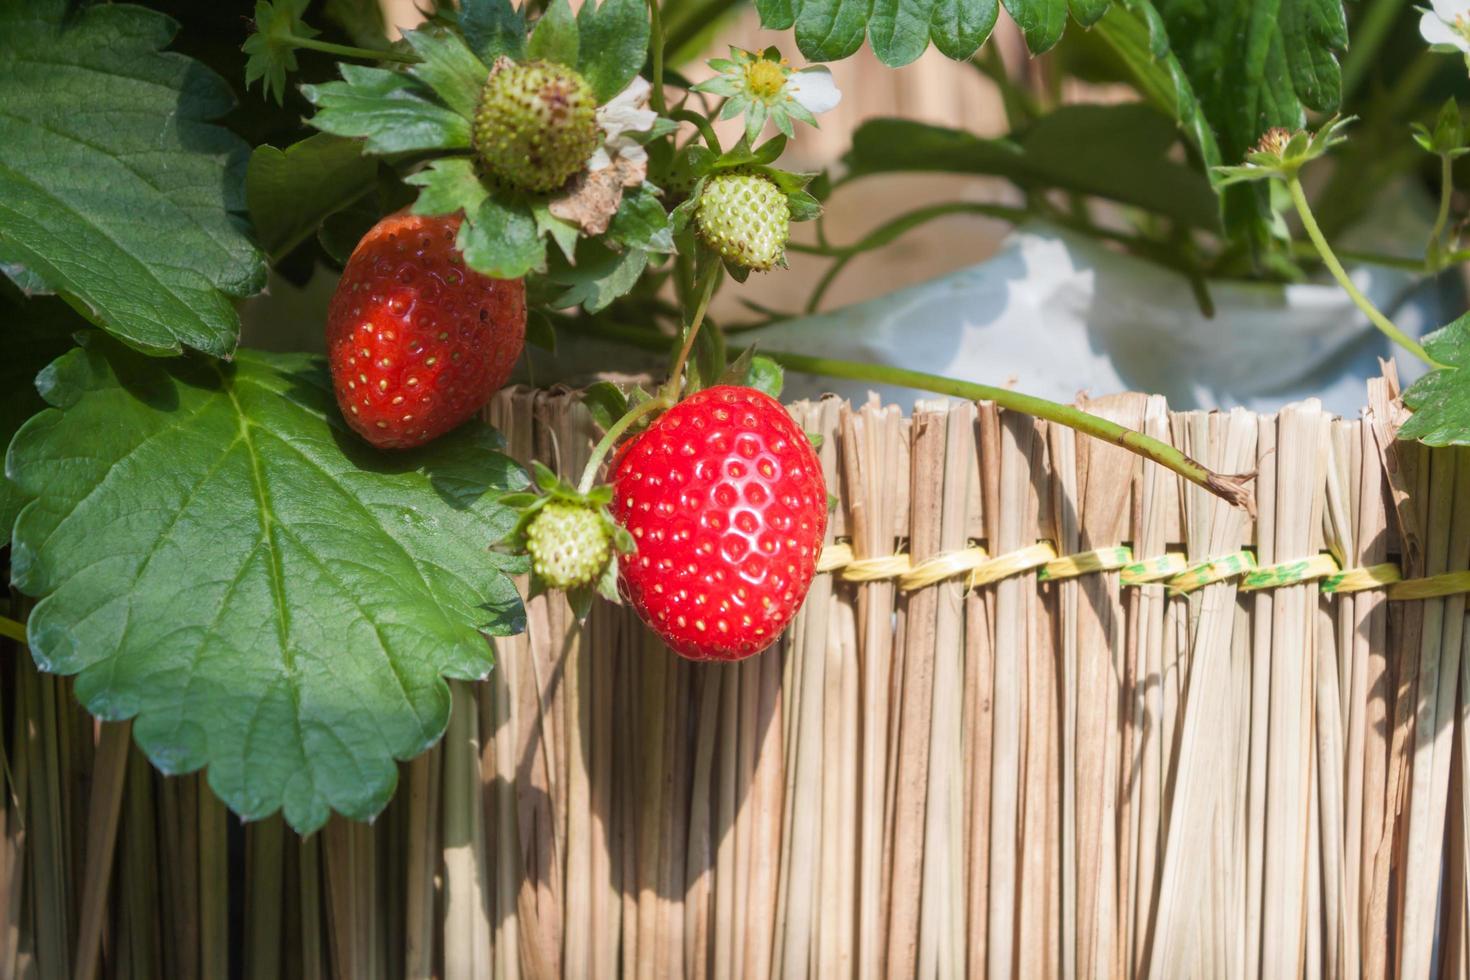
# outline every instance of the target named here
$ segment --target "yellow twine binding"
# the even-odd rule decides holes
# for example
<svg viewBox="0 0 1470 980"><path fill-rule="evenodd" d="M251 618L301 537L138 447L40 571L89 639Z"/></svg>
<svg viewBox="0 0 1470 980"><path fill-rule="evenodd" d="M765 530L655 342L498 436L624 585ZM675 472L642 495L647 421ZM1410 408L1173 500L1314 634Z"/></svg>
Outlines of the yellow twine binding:
<svg viewBox="0 0 1470 980"><path fill-rule="evenodd" d="M1186 594L1208 585L1255 570L1256 566L1254 555L1250 551L1242 550L1229 555L1196 563L1166 583L1171 594L1176 595Z"/></svg>
<svg viewBox="0 0 1470 980"><path fill-rule="evenodd" d="M1306 559L1285 562L1259 568L1246 575L1240 586L1241 592L1282 587L1306 582L1338 574L1340 569L1334 557L1324 552Z"/></svg>
<svg viewBox="0 0 1470 980"><path fill-rule="evenodd" d="M1115 546L1057 558L1042 567L1037 577L1041 581L1060 580L1098 572L1120 569L1133 562L1132 550L1127 546Z"/></svg>

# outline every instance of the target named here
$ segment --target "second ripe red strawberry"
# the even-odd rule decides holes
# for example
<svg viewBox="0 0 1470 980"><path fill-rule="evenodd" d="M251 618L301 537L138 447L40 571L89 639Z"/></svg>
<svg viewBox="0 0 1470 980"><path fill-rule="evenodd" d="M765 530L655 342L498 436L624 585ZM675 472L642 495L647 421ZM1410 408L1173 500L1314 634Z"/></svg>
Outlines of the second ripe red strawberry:
<svg viewBox="0 0 1470 980"><path fill-rule="evenodd" d="M697 392L677 404L622 448L614 466L612 514L633 536L636 552L620 556L620 591L643 620L676 652L691 659L735 660L760 652L776 640L804 599L813 578L826 527L827 493L819 461L807 436L775 399L748 387L717 386Z"/></svg>
<svg viewBox="0 0 1470 980"><path fill-rule="evenodd" d="M526 318L525 289L521 280L494 280L468 268L454 245L460 217L425 217L402 214L383 219L359 242L347 264L329 307L327 326L328 357L336 396L346 421L371 444L380 448L410 448L428 442L474 416L507 380L523 348Z"/></svg>

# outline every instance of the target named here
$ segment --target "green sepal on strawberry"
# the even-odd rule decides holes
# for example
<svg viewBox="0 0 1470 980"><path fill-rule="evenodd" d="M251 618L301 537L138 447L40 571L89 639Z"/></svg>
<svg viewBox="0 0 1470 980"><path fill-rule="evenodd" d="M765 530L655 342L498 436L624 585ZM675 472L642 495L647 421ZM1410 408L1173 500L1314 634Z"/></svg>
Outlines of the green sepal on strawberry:
<svg viewBox="0 0 1470 980"><path fill-rule="evenodd" d="M532 578L528 598L552 589L564 591L576 617L585 618L595 594L618 604L616 555L634 549L633 539L614 519L609 510L613 489L603 484L581 492L538 461L532 461L530 469L537 492L518 493L504 497L502 502L520 512L516 524L505 540L506 547L530 556Z"/></svg>

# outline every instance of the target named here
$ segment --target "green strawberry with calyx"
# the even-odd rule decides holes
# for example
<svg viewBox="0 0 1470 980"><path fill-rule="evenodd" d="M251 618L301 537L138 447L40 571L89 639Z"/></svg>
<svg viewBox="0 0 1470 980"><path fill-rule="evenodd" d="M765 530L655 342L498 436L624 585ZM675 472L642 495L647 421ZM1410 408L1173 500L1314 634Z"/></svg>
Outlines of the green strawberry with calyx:
<svg viewBox="0 0 1470 980"><path fill-rule="evenodd" d="M520 512L519 520L505 542L513 550L530 556L532 577L529 595L533 596L552 588L563 591L578 618L585 616L595 593L618 603L616 553L634 551L633 538L613 520L608 508L613 494L610 486L594 486L584 491L563 480L541 463L532 461L530 469L537 492L515 493L502 498L503 504Z"/></svg>
<svg viewBox="0 0 1470 980"><path fill-rule="evenodd" d="M790 229L791 212L787 194L772 179L757 173L727 172L710 177L701 192L694 222L703 241L730 264L758 271L766 271L783 262Z"/></svg>
<svg viewBox="0 0 1470 980"><path fill-rule="evenodd" d="M600 144L601 132L596 119L596 98L590 85L577 71L560 64L536 60L518 64L503 57L498 59L482 90L473 128L473 147L480 162L491 175L518 189L539 193L555 191L582 169Z"/></svg>

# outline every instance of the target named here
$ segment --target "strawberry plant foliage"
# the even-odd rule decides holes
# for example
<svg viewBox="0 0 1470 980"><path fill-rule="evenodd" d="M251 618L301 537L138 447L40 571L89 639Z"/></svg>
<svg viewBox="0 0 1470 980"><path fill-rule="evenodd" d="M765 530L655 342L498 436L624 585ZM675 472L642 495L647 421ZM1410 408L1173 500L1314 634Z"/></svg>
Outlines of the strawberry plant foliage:
<svg viewBox="0 0 1470 980"><path fill-rule="evenodd" d="M1430 357L1443 366L1431 371L1408 388L1403 395L1404 403L1415 412L1399 431L1400 438L1418 440L1432 446L1470 446L1470 313L1424 338L1424 347Z"/></svg>
<svg viewBox="0 0 1470 980"><path fill-rule="evenodd" d="M72 346L72 334L87 327L85 323L63 303L53 298L43 298L21 301L7 297L4 284L0 282L0 317L7 346L7 356L0 360L0 447L7 445L14 434L27 419L44 408L45 404L34 384L35 377L48 363ZM7 542L17 514L27 498L16 484L6 479L0 465L0 550Z"/></svg>
<svg viewBox="0 0 1470 980"><path fill-rule="evenodd" d="M511 634L524 626L520 600L508 574L522 561L486 550L513 527L516 515L500 503L501 491L524 486L524 473L499 452L496 435L476 422L416 452L387 456L368 449L342 424L322 365L312 357L244 352L230 365L195 359L148 359L96 334L42 372L39 385L51 407L23 426L11 445L5 471L33 501L23 509L15 527L12 562L16 585L39 598L28 625L34 656L43 669L76 676L76 695L92 713L107 719L133 718L136 741L162 771L176 774L207 766L210 786L237 814L254 819L280 809L300 832L319 828L333 810L361 820L379 812L394 788L396 763L428 748L446 725L450 694L441 676L478 679L493 665L484 633Z"/></svg>
<svg viewBox="0 0 1470 980"><path fill-rule="evenodd" d="M66 0L9 0L0 4L0 200L0 263L19 263L106 329L138 349L163 354L189 347L220 356L234 351L240 326L230 298L253 294L264 284L265 266L236 214L244 210L243 174L249 146L213 121L233 107L233 96L224 81L194 61L162 50L174 35L173 21L155 12L123 4L86 7L69 16Z"/></svg>

